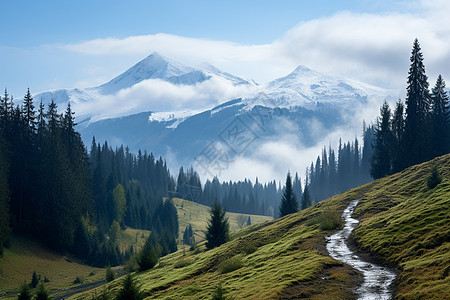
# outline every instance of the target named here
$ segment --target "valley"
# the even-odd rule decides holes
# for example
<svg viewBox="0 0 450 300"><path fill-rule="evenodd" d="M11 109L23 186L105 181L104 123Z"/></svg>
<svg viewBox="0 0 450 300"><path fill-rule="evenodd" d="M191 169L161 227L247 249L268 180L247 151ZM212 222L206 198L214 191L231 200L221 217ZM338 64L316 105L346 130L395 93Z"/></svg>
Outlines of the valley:
<svg viewBox="0 0 450 300"><path fill-rule="evenodd" d="M402 172L373 182L323 201L307 209L280 219L248 227L235 233L232 241L207 252L201 245L200 253L179 251L161 259L160 263L152 270L133 274L135 280L148 299L159 298L184 298L188 299L211 298L219 285L227 297L238 297L242 299L271 299L297 297L316 299L356 299L355 288L364 282L361 273L330 257L326 247L326 238L343 225L341 217L343 210L355 199L360 199L354 214L360 221L353 238L364 253L370 253L383 263L398 269L399 275L395 282L394 297L400 299L428 298L443 299L450 297L448 269L450 261L448 235L450 231L448 220L450 164L450 154L429 162L411 167ZM444 181L431 191L425 183L432 165L438 165ZM106 287L112 292L117 291L122 283L117 279ZM88 294L82 294L72 299L84 299Z"/></svg>

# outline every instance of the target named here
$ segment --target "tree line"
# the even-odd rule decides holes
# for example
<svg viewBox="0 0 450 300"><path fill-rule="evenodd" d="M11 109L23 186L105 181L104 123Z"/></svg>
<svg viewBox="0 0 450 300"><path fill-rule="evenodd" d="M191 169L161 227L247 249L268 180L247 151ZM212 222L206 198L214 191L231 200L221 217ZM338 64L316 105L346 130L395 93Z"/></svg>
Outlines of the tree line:
<svg viewBox="0 0 450 300"><path fill-rule="evenodd" d="M40 239L53 249L69 251L91 264L100 266L121 264L129 256L133 254L133 249L123 252L118 248L118 235L121 227L130 226L152 231L152 239L158 246L160 255L177 249L173 245L178 233L178 222L176 210L171 201L163 201L163 197L168 195L168 191L174 183L166 164L161 158L155 159L153 155L139 152L137 156L130 153L127 148L120 147L114 150L105 142L102 146L93 141L89 156L79 134L75 129L76 123L70 103L63 114L58 113L57 105L52 101L47 107L41 102L38 109L35 109L29 88L22 101L14 106L13 97L6 91L0 98L0 249L8 245L8 236L11 231L29 235Z"/></svg>
<svg viewBox="0 0 450 300"><path fill-rule="evenodd" d="M191 167L185 171L182 166L179 171L176 184L176 188L170 194L174 197L178 197L205 205L209 206L213 205L216 200L221 204L226 211L247 214L255 214L273 216L278 214L277 208L279 204L281 193L281 186L274 180L263 184L256 178L254 183L250 180L246 178L242 181L233 182L229 181L220 182L218 178L208 179L202 186L199 174ZM298 175L295 184L296 189L301 191L301 184Z"/></svg>
<svg viewBox="0 0 450 300"><path fill-rule="evenodd" d="M411 63L409 70L407 84L407 93L405 104L400 100L396 103L393 114L388 103L384 102L380 109L380 115L377 119L375 129L374 153L372 157L370 173L375 179L400 171L410 166L427 161L433 158L450 152L449 98L445 88L445 82L440 74L438 76L435 85L430 91L419 41L415 39L410 59Z"/></svg>
<svg viewBox="0 0 450 300"><path fill-rule="evenodd" d="M446 88L444 79L439 74L433 88L430 91L419 41L415 39L410 59L411 63L408 74L407 85L407 96L404 104L400 99L396 102L393 113L386 100L380 108L380 115L376 120L374 125L363 126L363 143L361 147L357 137L352 143L348 142L343 144L340 140L336 156L334 149L323 147L322 154L306 171L306 184L309 185L313 202L317 202L344 191L368 182L403 170L408 167L450 152L450 138L449 97Z"/></svg>

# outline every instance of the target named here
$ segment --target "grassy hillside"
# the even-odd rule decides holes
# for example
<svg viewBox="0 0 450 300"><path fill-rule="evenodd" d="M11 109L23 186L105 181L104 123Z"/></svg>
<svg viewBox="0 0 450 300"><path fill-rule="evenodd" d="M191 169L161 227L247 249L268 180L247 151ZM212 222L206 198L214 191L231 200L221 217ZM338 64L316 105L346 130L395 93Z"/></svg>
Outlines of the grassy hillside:
<svg viewBox="0 0 450 300"><path fill-rule="evenodd" d="M363 250L375 253L386 262L398 266L401 271L398 281L397 297L401 299L431 298L436 299L450 299L450 279L449 275L450 263L450 155L436 158L430 162L415 166L405 171L380 180L369 186L370 190L364 194L355 212L361 219L361 224L355 231L355 238ZM431 190L427 187L426 179L435 164L438 168L443 178L443 182Z"/></svg>
<svg viewBox="0 0 450 300"><path fill-rule="evenodd" d="M180 251L163 258L158 266L151 270L135 274L135 279L148 298L171 299L210 299L218 286L222 287L226 296L241 299L308 298L317 299L352 299L352 289L361 279L356 271L330 258L325 249L325 236L330 235L338 223L341 212L353 198L362 198L355 212L361 221L356 230L355 238L360 247L399 269L396 297L400 299L450 299L450 289L449 268L450 264L450 215L450 154L427 163L409 168L403 172L371 183L326 200L306 210L280 219L249 227L239 232L232 241L210 251L201 248L200 253L189 252L185 255ZM431 191L427 189L426 180L433 165L438 166L444 181ZM120 279L107 286L113 292L120 288ZM74 298L83 299L87 295L80 295Z"/></svg>
<svg viewBox="0 0 450 300"><path fill-rule="evenodd" d="M45 277L50 281L44 284L48 290L55 290L75 286L73 283L76 277L80 277L86 283L102 280L105 276L105 269L91 267L81 264L75 260L61 255L48 249L38 241L23 237L13 235L11 238L11 245L10 249L5 249L4 256L0 260L0 269L2 272L0 278L0 292L6 293L18 291L20 286L24 282L30 283L33 271L40 275L42 282Z"/></svg>
<svg viewBox="0 0 450 300"><path fill-rule="evenodd" d="M210 299L216 288L220 285L225 291L227 296L256 299L287 297L300 294L306 297L314 295L316 299L352 299L352 287L358 279L358 273L328 257L325 248L325 235L330 232L324 230L329 224L328 218L340 220L340 217L333 212L343 210L347 202L358 195L352 193L348 193L340 198L321 203L307 210L276 221L271 221L245 228L236 235L234 239L218 248L208 251L202 245L200 253L180 251L162 258L160 263L155 269L137 274L136 279L139 285L149 298L184 299ZM113 292L120 287L120 279L107 286ZM85 294L74 297L78 299L84 299L88 296Z"/></svg>
<svg viewBox="0 0 450 300"><path fill-rule="evenodd" d="M92 267L83 264L76 259L62 255L49 249L39 241L26 237L14 235L11 238L11 245L10 249L5 249L4 255L0 260L0 293L9 293L18 292L20 285L24 282L30 283L34 271L41 276L42 283L46 277L50 281L45 283L46 288L51 291L75 287L81 284L74 284L74 280L78 277L82 280L82 284L87 284L99 281L105 279L105 269ZM122 232L119 240L120 248L124 251L132 245L136 249L140 249L145 242L149 235L149 231L128 228Z"/></svg>
<svg viewBox="0 0 450 300"><path fill-rule="evenodd" d="M210 216L209 207L198 203L178 198L172 198L173 203L177 209L179 225L179 236L181 241L185 229L190 223L192 226L195 234L196 242L204 240L204 231L206 230L207 222ZM267 216L230 213L226 212L230 222L230 230L233 231L240 229L239 218L243 218L245 227L249 215L252 224L257 224L274 219L271 217Z"/></svg>

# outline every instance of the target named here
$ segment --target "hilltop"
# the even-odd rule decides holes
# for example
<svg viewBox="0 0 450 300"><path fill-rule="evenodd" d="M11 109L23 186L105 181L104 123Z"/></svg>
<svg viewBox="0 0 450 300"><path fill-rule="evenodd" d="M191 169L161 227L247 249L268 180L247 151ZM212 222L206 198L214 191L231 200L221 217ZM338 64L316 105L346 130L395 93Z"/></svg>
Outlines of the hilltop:
<svg viewBox="0 0 450 300"><path fill-rule="evenodd" d="M450 298L449 266L450 262L450 230L448 209L450 205L450 155L445 155L429 162L411 167L402 172L373 182L323 201L303 211L279 219L248 227L235 234L234 240L207 252L202 246L198 251L185 253L180 251L163 258L154 269L134 275L135 280L149 299L158 298L175 299L179 298L198 299L209 299L220 285L226 296L242 299L267 299L300 297L318 299L354 299L353 289L361 280L360 273L329 257L325 247L327 237L341 225L340 214L352 199L361 198L354 214L361 220L354 237L359 247L379 260L397 269L399 275L396 280L395 297L400 299L433 298ZM443 178L442 183L432 190L427 189L426 181L432 166L437 166ZM120 289L120 279L107 286L112 291ZM79 300L87 295L74 297Z"/></svg>

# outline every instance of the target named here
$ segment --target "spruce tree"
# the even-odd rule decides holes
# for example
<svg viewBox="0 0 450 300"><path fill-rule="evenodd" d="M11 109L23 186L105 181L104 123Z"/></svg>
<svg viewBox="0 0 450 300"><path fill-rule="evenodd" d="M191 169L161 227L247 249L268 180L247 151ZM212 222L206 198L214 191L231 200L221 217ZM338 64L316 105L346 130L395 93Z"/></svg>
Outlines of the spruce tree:
<svg viewBox="0 0 450 300"><path fill-rule="evenodd" d="M377 120L375 135L376 137L374 153L372 157L370 173L373 178L377 179L385 176L391 173L392 167L392 157L391 153L392 149L392 135L390 121L391 123L391 112L388 104L386 100L380 110L381 115Z"/></svg>
<svg viewBox="0 0 450 300"><path fill-rule="evenodd" d="M298 202L296 198L296 196L293 189L292 182L290 174L290 172L288 172L286 178L285 188L284 189L279 209L279 213L280 217L282 217L289 214L294 213L298 211Z"/></svg>
<svg viewBox="0 0 450 300"><path fill-rule="evenodd" d="M229 231L229 221L224 210L216 199L210 210L210 219L208 220L206 236L206 245L207 249L211 249L219 246L225 243L230 240Z"/></svg>
<svg viewBox="0 0 450 300"><path fill-rule="evenodd" d="M158 262L160 254L157 248L156 242L153 234L151 234L144 245L138 257L138 263L140 267L141 272L142 271L153 268Z"/></svg>
<svg viewBox="0 0 450 300"><path fill-rule="evenodd" d="M9 208L10 198L10 192L8 183L9 163L6 156L6 140L3 136L1 127L0 130L0 254L4 244L7 240L10 232L10 226L9 222L10 218L10 212Z"/></svg>
<svg viewBox="0 0 450 300"><path fill-rule="evenodd" d="M128 274L123 281L121 291L120 289L115 299L118 300L139 300L144 299L144 298L143 294L139 291L139 289L133 279L131 274Z"/></svg>
<svg viewBox="0 0 450 300"><path fill-rule="evenodd" d="M407 150L405 153L406 161L406 167L423 162L430 158L428 147L429 147L429 136L427 122L427 116L429 109L430 96L428 89L428 79L425 73L425 67L423 61L423 55L418 40L415 39L410 59L411 63L409 71L407 86L406 109L405 131L404 140L404 145Z"/></svg>
<svg viewBox="0 0 450 300"><path fill-rule="evenodd" d="M189 245L193 245L194 243L194 238L192 226L190 223L186 228L183 234L183 240L184 244Z"/></svg>
<svg viewBox="0 0 450 300"><path fill-rule="evenodd" d="M393 144L391 148L392 154L392 173L398 172L404 169L406 165L404 155L405 157L405 151L403 143L405 121L404 118L404 106L400 98L397 103L393 114L392 119L391 125L392 133Z"/></svg>
<svg viewBox="0 0 450 300"><path fill-rule="evenodd" d="M39 284L38 288L37 288L35 300L45 300L49 299L49 295L48 292L45 287L43 283L42 283L40 284Z"/></svg>
<svg viewBox="0 0 450 300"><path fill-rule="evenodd" d="M311 206L312 204L310 192L309 187L309 186L306 182L303 193L302 197L301 206L301 208L302 210L307 208Z"/></svg>
<svg viewBox="0 0 450 300"><path fill-rule="evenodd" d="M31 300L32 298L31 290L29 285L24 282L22 286L20 287L19 294L17 299L20 300Z"/></svg>
<svg viewBox="0 0 450 300"><path fill-rule="evenodd" d="M445 82L440 74L436 82L435 86L432 90L431 101L431 127L432 133L431 137L432 141L433 157L439 156L447 153L450 151L449 147L450 139L449 129L450 131L449 120L449 98L447 93L445 90Z"/></svg>
<svg viewBox="0 0 450 300"><path fill-rule="evenodd" d="M29 87L23 101L23 105L22 112L27 128L34 132L36 129L36 115L35 108L33 103L33 99L30 92Z"/></svg>

